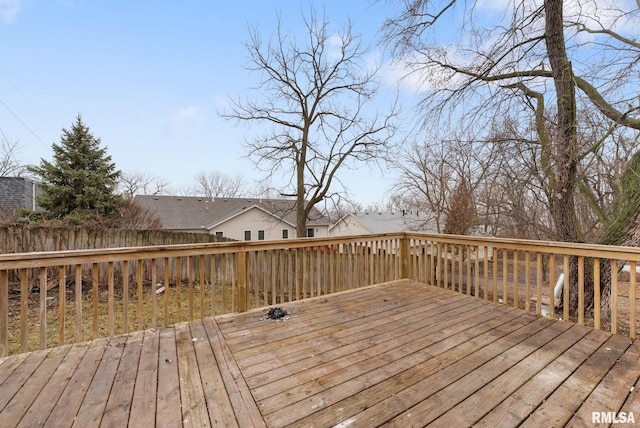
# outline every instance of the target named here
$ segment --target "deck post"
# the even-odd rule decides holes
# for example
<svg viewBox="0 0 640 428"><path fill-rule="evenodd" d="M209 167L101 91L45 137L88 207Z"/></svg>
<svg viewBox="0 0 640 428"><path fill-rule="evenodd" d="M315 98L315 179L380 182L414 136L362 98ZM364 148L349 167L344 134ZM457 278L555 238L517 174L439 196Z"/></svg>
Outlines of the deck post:
<svg viewBox="0 0 640 428"><path fill-rule="evenodd" d="M238 254L237 264L238 262L237 271L237 296L236 303L237 307L235 309L236 312L243 312L247 311L247 251L240 251Z"/></svg>
<svg viewBox="0 0 640 428"><path fill-rule="evenodd" d="M400 239L399 247L400 265L400 279L410 279L410 240L405 232Z"/></svg>

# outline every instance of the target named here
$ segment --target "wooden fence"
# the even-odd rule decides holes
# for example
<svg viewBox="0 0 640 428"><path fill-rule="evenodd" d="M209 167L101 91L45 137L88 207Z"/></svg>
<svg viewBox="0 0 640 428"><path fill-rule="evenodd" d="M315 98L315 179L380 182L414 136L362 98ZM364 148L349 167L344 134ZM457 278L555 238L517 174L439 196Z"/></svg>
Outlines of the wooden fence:
<svg viewBox="0 0 640 428"><path fill-rule="evenodd" d="M44 252L89 249L103 249L124 247L157 246L219 242L228 242L229 239L203 233L176 232L157 230L94 229L90 229L82 227L6 226L0 228L0 254ZM38 291L40 273L31 271L28 279L29 291ZM47 284L48 290L57 287L59 272L54 269L50 269L47 274L48 280ZM99 281L104 284L107 280L107 272L102 269L99 273ZM85 266L82 271L84 278L92 276L90 267ZM115 274L117 278L123 276L120 267L116 266ZM148 263L143 263L143 268L148 271L150 267ZM71 273L69 266L65 272L67 276ZM9 278L10 282L15 281L15 276Z"/></svg>
<svg viewBox="0 0 640 428"><path fill-rule="evenodd" d="M408 279L449 289L482 299L510 305L541 314L541 299L550 294L559 272L565 272L563 294L565 301L569 301L569 282L577 281L580 305L575 314L570 314L568 304L559 315L550 304L548 316L559 316L637 338L637 318L636 275L631 275L621 282L617 267L629 262L633 273L640 258L640 249L550 242L399 233L329 238L308 238L292 240L163 245L9 254L0 255L0 355L4 355L145 329L225 313L283 304L296 300L401 279ZM594 279L599 279L600 266L607 263L613 266L611 304L604 315L597 304L592 314L585 306L585 280L593 279L585 275L584 265L591 264ZM581 266L575 279L568 266L572 257ZM599 303L600 296L597 291L592 297Z"/></svg>
<svg viewBox="0 0 640 428"><path fill-rule="evenodd" d="M208 234L151 230L99 229L90 229L82 227L18 226L1 226L0 231L0 254L52 251L61 251L83 249L104 249L109 248L200 243L228 241L228 239Z"/></svg>

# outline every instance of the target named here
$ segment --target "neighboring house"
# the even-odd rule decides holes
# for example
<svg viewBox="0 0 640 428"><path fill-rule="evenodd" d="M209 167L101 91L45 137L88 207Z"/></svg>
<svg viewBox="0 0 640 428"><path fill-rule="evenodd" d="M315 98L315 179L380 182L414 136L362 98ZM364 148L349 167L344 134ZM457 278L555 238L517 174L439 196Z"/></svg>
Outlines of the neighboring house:
<svg viewBox="0 0 640 428"><path fill-rule="evenodd" d="M136 195L133 200L138 204L152 213L161 221L163 229L173 231L207 233L237 240L267 240L296 238L295 200L250 198L218 198ZM314 208L307 222L307 237L328 237L329 220Z"/></svg>
<svg viewBox="0 0 640 428"><path fill-rule="evenodd" d="M436 225L432 216L421 213L416 213L403 211L401 212L370 212L350 213L341 218L338 222L331 226L329 232L330 236L338 236L389 233L408 231L428 233L437 233Z"/></svg>
<svg viewBox="0 0 640 428"><path fill-rule="evenodd" d="M36 201L36 197L40 193L40 189L38 183L32 179L21 177L0 177L0 208L5 209L11 209L24 208L34 210L40 209Z"/></svg>
<svg viewBox="0 0 640 428"><path fill-rule="evenodd" d="M408 212L404 211L396 213L374 212L351 213L347 214L335 224L331 226L329 232L330 236L360 235L405 232L414 232L435 234L438 233L435 220L432 216L422 213ZM472 249L471 259L475 260L476 254L481 261L485 256L485 250L483 246L477 249ZM431 254L431 247L422 247L417 250L425 254ZM493 258L493 248L488 248L487 254L490 260ZM453 256L449 253L448 258L454 257L458 260L458 256ZM451 247L447 250L451 251Z"/></svg>

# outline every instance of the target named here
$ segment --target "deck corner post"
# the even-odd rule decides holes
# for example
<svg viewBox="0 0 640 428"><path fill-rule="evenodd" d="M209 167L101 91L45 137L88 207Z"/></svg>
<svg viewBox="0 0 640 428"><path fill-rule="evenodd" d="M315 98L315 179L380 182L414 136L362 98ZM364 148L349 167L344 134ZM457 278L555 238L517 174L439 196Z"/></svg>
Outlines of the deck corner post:
<svg viewBox="0 0 640 428"><path fill-rule="evenodd" d="M400 259L400 279L410 279L410 240L405 232L400 239L399 253Z"/></svg>
<svg viewBox="0 0 640 428"><path fill-rule="evenodd" d="M237 296L236 303L237 307L235 309L236 312L247 312L247 252L243 250L243 251L238 252L237 269L238 274L237 277Z"/></svg>

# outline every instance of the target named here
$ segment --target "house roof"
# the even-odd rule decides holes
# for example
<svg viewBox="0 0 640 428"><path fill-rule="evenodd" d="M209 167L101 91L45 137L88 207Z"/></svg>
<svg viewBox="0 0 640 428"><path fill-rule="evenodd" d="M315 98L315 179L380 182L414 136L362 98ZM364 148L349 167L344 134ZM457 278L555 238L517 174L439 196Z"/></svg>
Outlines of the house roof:
<svg viewBox="0 0 640 428"><path fill-rule="evenodd" d="M162 223L164 229L210 229L251 209L259 209L294 227L296 223L295 206L295 200L279 199L244 198L217 198L172 196L136 195L133 200L156 215ZM330 220L314 208L307 222L308 226L328 225Z"/></svg>
<svg viewBox="0 0 640 428"><path fill-rule="evenodd" d="M357 213L350 213L344 216L340 221L345 221L347 217L351 217L358 222L372 233L390 233L408 231L435 233L437 229L433 216L422 213L402 212L361 212ZM336 227L338 223L332 227Z"/></svg>

